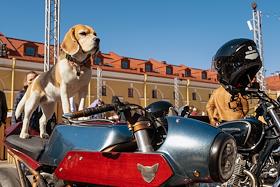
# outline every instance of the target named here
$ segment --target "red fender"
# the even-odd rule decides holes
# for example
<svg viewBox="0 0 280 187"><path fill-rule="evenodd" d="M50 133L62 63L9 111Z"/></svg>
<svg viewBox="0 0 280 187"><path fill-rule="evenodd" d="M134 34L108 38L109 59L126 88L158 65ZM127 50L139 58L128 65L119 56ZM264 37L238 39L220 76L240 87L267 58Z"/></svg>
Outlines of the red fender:
<svg viewBox="0 0 280 187"><path fill-rule="evenodd" d="M56 176L60 179L67 181L83 182L84 183L104 185L117 186L159 186L166 182L173 174L173 172L170 166L162 154L154 153L123 153L93 152L73 151L69 151L55 171Z"/></svg>

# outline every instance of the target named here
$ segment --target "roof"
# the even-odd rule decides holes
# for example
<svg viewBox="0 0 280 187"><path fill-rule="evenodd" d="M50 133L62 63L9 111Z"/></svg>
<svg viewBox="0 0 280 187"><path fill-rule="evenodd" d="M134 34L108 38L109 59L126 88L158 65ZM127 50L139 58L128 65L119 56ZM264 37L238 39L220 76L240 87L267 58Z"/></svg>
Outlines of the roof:
<svg viewBox="0 0 280 187"><path fill-rule="evenodd" d="M216 72L209 70L204 70L191 67L182 64L180 65L176 65L170 64L165 61L160 61L152 58L148 59L140 59L132 57L127 57L117 54L114 52L104 53L100 52L97 56L101 59L101 63L98 65L92 65L95 70L98 66L105 70L117 72L125 72L135 74L147 74L153 76L169 78L173 78L177 77L183 80L189 79L204 82L218 83L217 80L217 76ZM8 54L6 58L16 58L24 61L28 61L42 63L44 62L44 43L8 37L4 36L0 31L0 41L5 44L6 44L7 48ZM26 47L30 47L35 49L35 56L28 56L26 53ZM145 69L146 64L149 64L152 68L152 72L146 72ZM122 68L122 62L127 60L128 64L128 68ZM167 68L171 69L171 74L167 74ZM202 74L206 74L206 77L202 78ZM188 75L186 74L186 70L191 73Z"/></svg>
<svg viewBox="0 0 280 187"><path fill-rule="evenodd" d="M271 76L265 78L266 85L268 90L276 91L280 91L280 74Z"/></svg>

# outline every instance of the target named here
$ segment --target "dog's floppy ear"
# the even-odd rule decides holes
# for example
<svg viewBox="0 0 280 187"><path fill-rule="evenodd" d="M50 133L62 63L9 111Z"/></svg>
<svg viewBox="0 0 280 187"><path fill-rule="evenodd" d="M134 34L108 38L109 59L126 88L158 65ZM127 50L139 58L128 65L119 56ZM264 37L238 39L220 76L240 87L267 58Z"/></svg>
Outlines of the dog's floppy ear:
<svg viewBox="0 0 280 187"><path fill-rule="evenodd" d="M72 27L66 34L63 41L61 45L62 50L66 53L70 55L72 55L76 54L79 50L79 45L77 40L75 36L75 27Z"/></svg>

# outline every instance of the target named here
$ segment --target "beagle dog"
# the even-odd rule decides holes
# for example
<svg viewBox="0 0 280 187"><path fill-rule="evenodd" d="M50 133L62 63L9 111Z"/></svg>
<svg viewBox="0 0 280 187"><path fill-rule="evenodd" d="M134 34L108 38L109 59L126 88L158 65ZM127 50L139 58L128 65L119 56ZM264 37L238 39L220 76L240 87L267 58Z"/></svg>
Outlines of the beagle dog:
<svg viewBox="0 0 280 187"><path fill-rule="evenodd" d="M43 73L36 77L32 83L28 88L25 94L19 103L16 109L16 117L18 118L24 109L24 116L22 129L20 134L20 138L29 138L28 130L30 117L36 108L40 106L43 114L39 120L40 138L49 138L46 132L46 125L49 118L51 117L55 110L55 103L61 98L63 113L70 113L70 107L69 98L78 93L80 101L78 110L82 110L84 108L85 100L87 93L88 85L91 78L91 62L90 60L91 56L95 56L99 50L99 40L94 29L86 25L82 25L78 24L71 28L66 34L62 43L61 44L60 57L57 63L48 71Z"/></svg>

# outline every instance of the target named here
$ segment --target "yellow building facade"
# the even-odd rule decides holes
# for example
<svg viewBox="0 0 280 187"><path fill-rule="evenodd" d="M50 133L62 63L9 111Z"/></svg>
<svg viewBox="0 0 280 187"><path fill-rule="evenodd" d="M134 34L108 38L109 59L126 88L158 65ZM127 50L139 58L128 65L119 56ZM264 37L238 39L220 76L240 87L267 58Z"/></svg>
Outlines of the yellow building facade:
<svg viewBox="0 0 280 187"><path fill-rule="evenodd" d="M185 105L193 106L197 108L199 113L205 112L205 106L213 90L218 87L217 78L216 73L209 70L196 69L185 65L174 65L166 62L153 59L146 60L129 57L125 57L112 52L106 54L100 52L97 57L92 59L92 77L89 85L88 96L86 102L88 107L95 99L100 98L106 103L111 103L112 96L118 96L123 101L138 104L144 107L156 101L163 100L171 102L178 108ZM1 47L0 64L0 89L5 92L8 106L10 113L13 109L13 103L18 92L22 89L25 76L27 72L34 71L39 74L43 72L44 50L44 44L42 43L7 37L0 33L0 43ZM57 117L61 116L61 106L57 105Z"/></svg>
<svg viewBox="0 0 280 187"><path fill-rule="evenodd" d="M142 106L146 106L156 101L163 100L168 101L175 104L174 90L175 78L165 77L158 77L146 74L134 74L125 72L111 71L107 69L103 70L102 67L99 67L101 74L98 79L97 72L97 68L92 68L92 78L89 87L88 95L86 103L88 107L92 102L99 97L106 103L111 103L112 96L118 96L123 101L138 104ZM14 59L16 58L10 59L0 58L0 89L5 92L9 111L13 110L13 103L18 92L22 89L24 78L27 72L34 71L40 74L43 72L43 63L25 61ZM200 111L205 111L205 106L213 90L218 87L218 84L185 79L178 79L177 84L179 95L179 106L189 105L194 106ZM57 113L61 113L60 105L58 107ZM98 86L97 79L101 82L101 86ZM97 95L101 92L100 96Z"/></svg>

